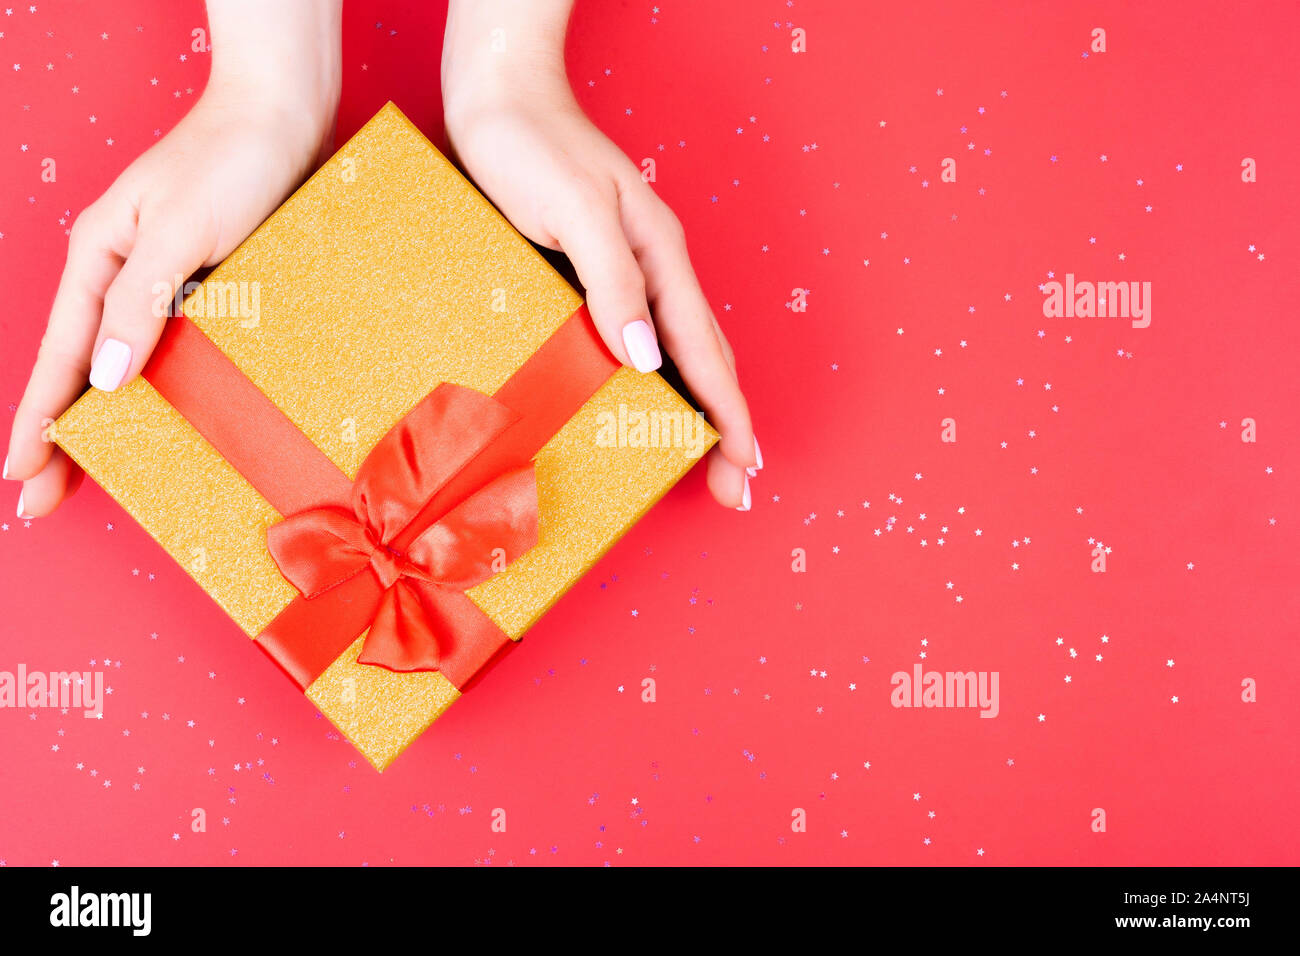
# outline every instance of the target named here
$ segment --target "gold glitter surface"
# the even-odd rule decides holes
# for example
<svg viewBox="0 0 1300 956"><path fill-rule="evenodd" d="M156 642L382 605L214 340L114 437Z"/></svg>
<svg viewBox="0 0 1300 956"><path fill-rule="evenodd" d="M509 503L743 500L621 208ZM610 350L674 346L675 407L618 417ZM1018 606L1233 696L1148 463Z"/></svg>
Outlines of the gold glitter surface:
<svg viewBox="0 0 1300 956"><path fill-rule="evenodd" d="M492 395L582 302L581 298L390 102L204 281L204 287L186 298L185 311L207 335L349 478L389 427L439 383L448 380ZM256 315L211 315L208 290L219 283L251 304L257 288Z"/></svg>
<svg viewBox="0 0 1300 956"><path fill-rule="evenodd" d="M379 771L383 770L460 696L460 692L439 672L396 673L380 667L355 663L364 642L363 634L308 687L306 694L318 708L366 758Z"/></svg>
<svg viewBox="0 0 1300 956"><path fill-rule="evenodd" d="M142 377L114 392L89 389L56 423L57 443L145 528L246 633L254 637L297 593L280 574L265 547L266 529L282 517Z"/></svg>
<svg viewBox="0 0 1300 956"><path fill-rule="evenodd" d="M444 380L494 393L581 303L581 299L390 103L186 299L185 312L314 443L351 477L375 443L423 396ZM110 395L91 389L59 420L56 438L76 461L138 520L250 636L255 636L295 595L265 551L265 529L280 517L148 383L138 380ZM538 454L539 545L468 595L513 639L517 639L716 442L716 435L658 375L620 369ZM459 692L439 673L400 674L355 662L362 636L307 689L307 696L380 771L458 698ZM644 435L626 424L646 414L665 423Z"/></svg>

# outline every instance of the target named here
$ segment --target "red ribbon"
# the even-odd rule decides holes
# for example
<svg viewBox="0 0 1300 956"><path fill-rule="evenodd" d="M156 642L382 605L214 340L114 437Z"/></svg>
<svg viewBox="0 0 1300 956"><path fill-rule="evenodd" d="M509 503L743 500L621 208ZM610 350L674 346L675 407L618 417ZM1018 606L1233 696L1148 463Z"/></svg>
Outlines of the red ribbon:
<svg viewBox="0 0 1300 956"><path fill-rule="evenodd" d="M437 670L462 691L515 643L463 593L490 575L496 547L511 561L536 543L538 513L531 459L617 369L582 306L491 397L451 384L440 385L422 400L371 451L353 483L265 394L186 317L172 318L143 373L148 382L286 519L268 530L268 547L284 574L301 592L257 637L258 644L304 691L364 631L369 630L359 661L398 670Z"/></svg>
<svg viewBox="0 0 1300 956"><path fill-rule="evenodd" d="M423 507L466 463L481 453L518 416L492 398L460 386L444 384L434 389L377 444L362 464L352 489L350 510L328 506L300 512L268 528L268 549L285 578L309 601L361 573L372 572L381 590L366 614L374 614L358 661L398 671L437 670L442 662L442 648L469 639L491 642L493 652L500 646L499 629L474 620L486 616L463 594L533 547L537 541L537 495L532 465L499 475L435 521L415 525ZM404 551L396 550L395 539L410 528L415 537Z"/></svg>

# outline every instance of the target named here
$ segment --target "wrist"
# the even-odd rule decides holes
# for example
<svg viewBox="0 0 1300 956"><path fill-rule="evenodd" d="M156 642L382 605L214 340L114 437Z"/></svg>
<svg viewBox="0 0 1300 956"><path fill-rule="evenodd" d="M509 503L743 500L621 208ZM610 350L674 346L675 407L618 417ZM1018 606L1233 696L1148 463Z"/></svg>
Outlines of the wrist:
<svg viewBox="0 0 1300 956"><path fill-rule="evenodd" d="M332 131L341 91L341 0L279 0L270 6L258 0L208 0L212 55L211 70L203 98L270 118L283 125L286 132L316 139Z"/></svg>
<svg viewBox="0 0 1300 956"><path fill-rule="evenodd" d="M318 77L280 78L277 82L263 83L254 71L219 71L214 68L200 100L211 107L229 111L237 118L262 121L266 125L281 132L286 138L313 148L327 146L332 136L340 97L341 83L327 74Z"/></svg>
<svg viewBox="0 0 1300 956"><path fill-rule="evenodd" d="M441 76L445 123L450 132L463 128L479 115L521 108L535 109L546 104L567 105L574 102L564 64L564 41L568 3L541 2L533 10L534 20L521 24L504 15L497 17L493 0L480 0L472 4L451 0L443 48Z"/></svg>

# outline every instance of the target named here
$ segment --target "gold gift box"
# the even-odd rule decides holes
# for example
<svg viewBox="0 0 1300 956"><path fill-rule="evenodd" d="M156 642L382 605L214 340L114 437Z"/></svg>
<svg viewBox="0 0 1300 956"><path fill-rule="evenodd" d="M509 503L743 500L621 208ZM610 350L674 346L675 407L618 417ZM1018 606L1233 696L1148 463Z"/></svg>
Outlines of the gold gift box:
<svg viewBox="0 0 1300 956"><path fill-rule="evenodd" d="M187 297L184 313L350 479L379 439L418 401L444 380L492 395L582 303L582 299L390 102ZM297 595L266 552L266 529L282 517L144 378L110 393L90 389L56 423L56 441L165 548L250 637L255 637ZM662 378L621 367L535 456L539 504L539 544L491 579L467 592L472 601L515 641L712 446L718 437ZM308 687L305 693L374 766L381 771L461 695L439 672L400 673L356 662L363 634ZM681 417L689 440L626 441L630 415Z"/></svg>

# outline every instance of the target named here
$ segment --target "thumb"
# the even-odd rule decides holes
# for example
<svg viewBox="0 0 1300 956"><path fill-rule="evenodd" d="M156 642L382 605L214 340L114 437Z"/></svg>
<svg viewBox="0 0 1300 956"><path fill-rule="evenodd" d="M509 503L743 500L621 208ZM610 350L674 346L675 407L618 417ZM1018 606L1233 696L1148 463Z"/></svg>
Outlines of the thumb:
<svg viewBox="0 0 1300 956"><path fill-rule="evenodd" d="M173 216L140 225L136 240L126 261L105 294L102 320L95 345L89 379L91 386L112 392L139 374L156 345L168 317L175 294L187 277L203 265L211 249L192 219L178 213Z"/></svg>

